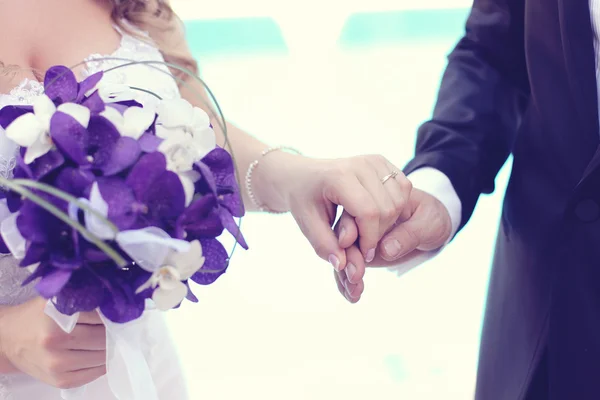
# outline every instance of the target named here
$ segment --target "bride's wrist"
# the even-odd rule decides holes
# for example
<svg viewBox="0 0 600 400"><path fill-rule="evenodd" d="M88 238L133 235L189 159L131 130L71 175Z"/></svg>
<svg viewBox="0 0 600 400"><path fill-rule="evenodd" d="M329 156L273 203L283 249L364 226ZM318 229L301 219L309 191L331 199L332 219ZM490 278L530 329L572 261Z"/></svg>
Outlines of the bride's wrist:
<svg viewBox="0 0 600 400"><path fill-rule="evenodd" d="M251 185L255 201L264 209L277 212L284 212L289 211L290 207L289 195L294 181L295 173L306 160L306 158L298 154L291 153L283 149L272 151L261 158L259 163L253 172L252 176Z"/></svg>

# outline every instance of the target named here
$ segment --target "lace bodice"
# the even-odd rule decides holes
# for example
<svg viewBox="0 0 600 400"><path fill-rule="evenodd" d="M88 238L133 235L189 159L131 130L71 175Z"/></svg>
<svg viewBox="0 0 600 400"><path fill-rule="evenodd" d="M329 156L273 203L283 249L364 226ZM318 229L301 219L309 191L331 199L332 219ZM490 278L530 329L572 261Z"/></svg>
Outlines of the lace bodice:
<svg viewBox="0 0 600 400"><path fill-rule="evenodd" d="M125 84L131 87L138 87L155 93L164 99L171 99L180 96L176 82L168 72L168 67L156 65L137 65L129 66L106 73L105 79L111 83ZM113 67L125 64L129 61L164 61L162 56L156 47L152 45L150 40L144 40L122 33L122 38L119 48L110 55L93 54L87 58L82 78L100 71L106 71ZM29 273L28 269L19 268L17 261L7 255L0 255L0 305L10 305L22 303L36 295L32 286L22 287L21 283ZM8 93L0 96L0 108L7 105L19 105L32 104L35 98L44 92L41 82L26 79ZM4 177L10 177L15 164L15 155L18 149L16 145L6 137L0 127L0 175ZM155 97L140 91L137 100L144 104L155 101ZM5 206L0 208L0 214L6 214ZM0 382L0 393L3 386ZM0 399L3 399L1 392Z"/></svg>

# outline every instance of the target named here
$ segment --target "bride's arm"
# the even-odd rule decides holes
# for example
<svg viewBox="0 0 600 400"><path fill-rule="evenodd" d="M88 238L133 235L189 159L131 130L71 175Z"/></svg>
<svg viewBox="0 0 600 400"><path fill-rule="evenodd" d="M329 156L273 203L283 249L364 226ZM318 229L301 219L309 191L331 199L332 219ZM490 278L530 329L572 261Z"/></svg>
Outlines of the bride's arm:
<svg viewBox="0 0 600 400"><path fill-rule="evenodd" d="M233 124L227 124L227 139L234 156L239 175L243 181L248 169L254 161L261 160L252 175L251 185L257 201L263 207L277 211L291 211L300 228L320 257L330 262L336 269L341 270L346 266L346 255L331 228L336 216L337 206L341 206L356 219L360 236L358 246L368 263L374 258L378 241L403 211L411 189L411 184L398 169L383 157L374 155L335 160L318 160L278 151L273 152L264 158L261 154L268 146ZM159 42L161 48L178 56L193 59L186 42L183 27L178 20L174 20L172 29L150 31L150 36ZM225 137L218 127L216 117L208 105L212 104L201 84L189 79L182 89L182 96L211 115L220 145L225 143ZM242 188L246 209L255 210L255 204L250 199L246 190ZM383 185L383 179L393 172L395 177Z"/></svg>
<svg viewBox="0 0 600 400"><path fill-rule="evenodd" d="M231 123L226 122L227 140L220 126L221 122L212 101L209 97L203 85L190 77L185 77L185 84L180 85L181 96L194 105L205 110L209 115L217 137L217 144L223 147L227 141L227 149L234 155L238 176L242 179L242 184L250 164L256 160L260 160L260 165L252 176L252 185L257 201L268 209L280 211L287 211L291 208L289 202L279 189L285 186L286 178L303 158L286 152L273 152L262 160L261 154L268 146L250 134ZM161 45L175 54L193 58L185 39L183 28L177 19L177 25L170 31L156 33L161 35ZM242 193L246 209L250 211L257 211L256 206L249 198L246 189L242 187Z"/></svg>

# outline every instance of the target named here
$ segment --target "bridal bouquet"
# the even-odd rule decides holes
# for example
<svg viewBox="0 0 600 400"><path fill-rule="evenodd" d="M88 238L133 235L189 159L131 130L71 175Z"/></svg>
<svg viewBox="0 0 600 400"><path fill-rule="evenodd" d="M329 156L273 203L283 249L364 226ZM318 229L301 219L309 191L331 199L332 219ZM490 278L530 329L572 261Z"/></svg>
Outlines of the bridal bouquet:
<svg viewBox="0 0 600 400"><path fill-rule="evenodd" d="M34 282L37 290L55 311L54 318L67 330L73 327L79 312L98 310L106 325L110 343L122 353L136 348L135 323L150 307L166 310L178 307L185 299L196 302L190 283L209 285L227 270L229 255L217 238L227 229L242 247L247 247L234 218L244 214L233 162L228 152L218 147L208 114L184 100L158 100L151 106L143 106L134 99L133 88L103 83L103 72L78 82L70 68L55 66L47 72L44 83L45 93L37 98L33 106L6 106L0 110L0 124L8 138L21 146L13 179L0 179L10 214L0 225L1 246L19 260L22 267L30 269L32 273L23 284ZM141 379L140 366L117 365L108 359L109 380L112 371L125 368ZM147 382L130 382L128 391L142 393ZM136 364L134 354L122 364ZM138 398L152 398L148 393Z"/></svg>

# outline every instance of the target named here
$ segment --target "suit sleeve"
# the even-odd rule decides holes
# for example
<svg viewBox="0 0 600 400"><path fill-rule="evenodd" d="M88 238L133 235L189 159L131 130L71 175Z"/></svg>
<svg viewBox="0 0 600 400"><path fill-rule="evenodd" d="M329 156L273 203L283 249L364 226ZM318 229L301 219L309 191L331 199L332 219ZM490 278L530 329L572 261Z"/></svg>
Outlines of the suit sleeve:
<svg viewBox="0 0 600 400"><path fill-rule="evenodd" d="M449 178L461 204L461 219L459 230L469 220L480 194L493 192L495 177L511 152L522 113L529 97L529 88L524 55L524 0L475 0L466 24L465 33L449 56L447 66L443 76L432 118L419 128L414 159L407 165L404 171L407 175L419 169L426 167L437 169Z"/></svg>

